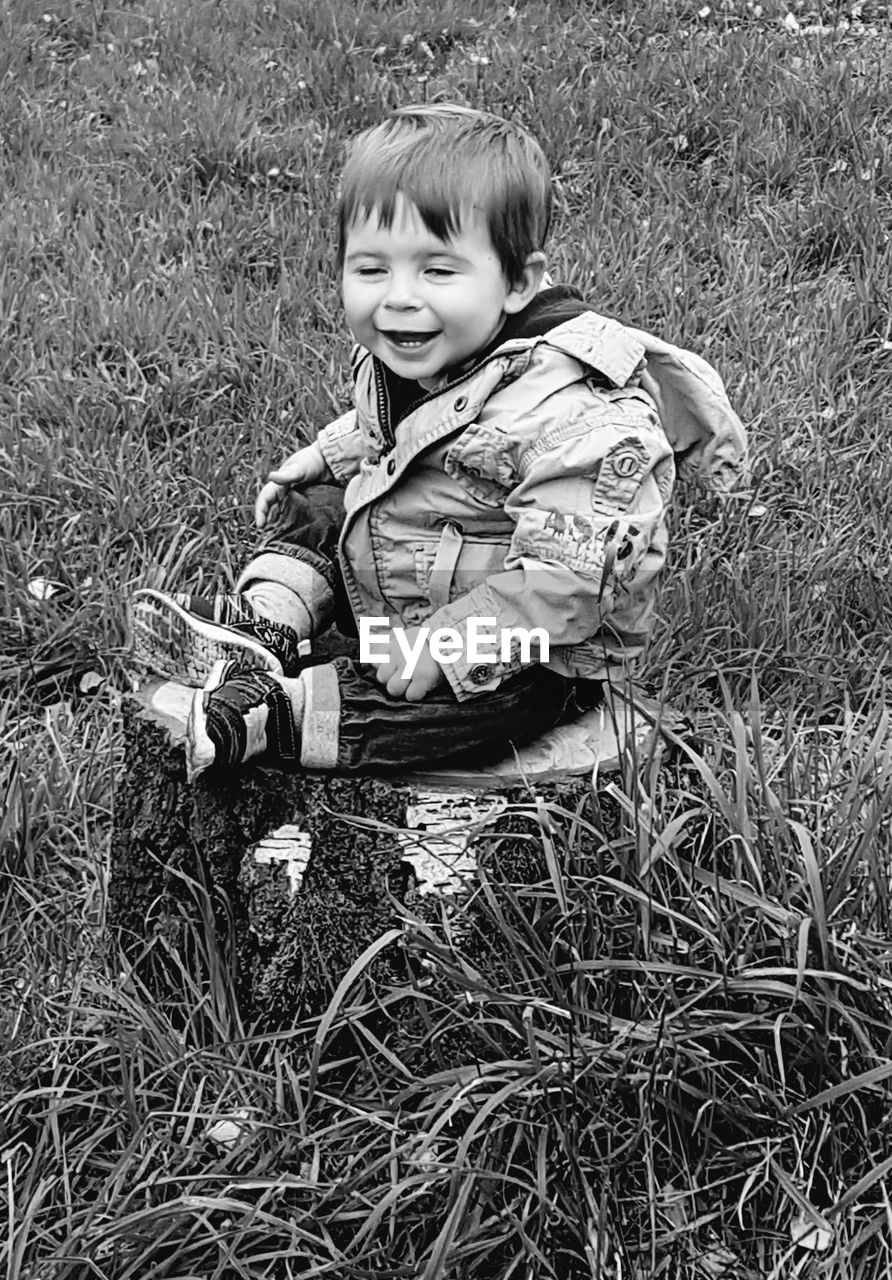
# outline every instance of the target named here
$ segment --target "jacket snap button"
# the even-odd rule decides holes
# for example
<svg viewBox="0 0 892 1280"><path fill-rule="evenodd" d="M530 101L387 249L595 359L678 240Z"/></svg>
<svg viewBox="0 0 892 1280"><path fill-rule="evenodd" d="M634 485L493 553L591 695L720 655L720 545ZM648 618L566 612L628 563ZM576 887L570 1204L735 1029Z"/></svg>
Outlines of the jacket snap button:
<svg viewBox="0 0 892 1280"><path fill-rule="evenodd" d="M386 471L387 475L392 476L396 469L396 463L394 458L389 458L386 464Z"/></svg>
<svg viewBox="0 0 892 1280"><path fill-rule="evenodd" d="M491 676L491 667L484 665L480 665L471 669L469 673L469 677L472 683L479 685L488 682Z"/></svg>
<svg viewBox="0 0 892 1280"><path fill-rule="evenodd" d="M467 406L467 397L463 396L459 396L454 402L454 410L457 412L461 412Z"/></svg>

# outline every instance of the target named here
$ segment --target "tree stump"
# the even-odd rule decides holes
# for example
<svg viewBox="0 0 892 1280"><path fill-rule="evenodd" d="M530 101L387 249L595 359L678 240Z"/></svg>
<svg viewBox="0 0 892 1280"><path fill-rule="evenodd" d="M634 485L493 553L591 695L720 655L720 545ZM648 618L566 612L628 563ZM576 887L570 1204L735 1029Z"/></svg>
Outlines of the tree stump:
<svg viewBox="0 0 892 1280"><path fill-rule="evenodd" d="M187 784L183 746L191 689L156 680L124 699L125 769L116 798L113 828L109 915L129 957L160 996L185 955L206 973L219 972L221 955L243 1017L260 1027L280 1027L321 1012L357 957L408 914L461 927L478 886L477 861L496 843L500 868L521 884L543 874L543 833L554 819L576 822L580 847L594 852L605 823L597 780L616 771L630 754L646 755L659 740L660 706L640 696L618 696L573 724L556 729L487 770L435 769L402 777L350 776L252 766L222 777L204 775ZM405 982L407 960L392 946L376 962L385 981Z"/></svg>

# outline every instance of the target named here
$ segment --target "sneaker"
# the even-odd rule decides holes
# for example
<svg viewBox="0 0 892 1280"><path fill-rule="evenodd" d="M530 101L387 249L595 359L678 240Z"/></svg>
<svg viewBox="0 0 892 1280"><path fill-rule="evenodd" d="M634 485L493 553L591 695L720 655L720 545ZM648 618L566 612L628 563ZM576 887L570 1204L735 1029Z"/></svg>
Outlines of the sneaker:
<svg viewBox="0 0 892 1280"><path fill-rule="evenodd" d="M233 662L235 669L258 668L282 674L298 670L311 654L310 640L301 638L292 628L261 617L241 596L220 594L210 599L184 594L168 594L146 588L136 591L130 609L130 623L135 657L140 664L164 678L203 687L216 663L223 661Z"/></svg>
<svg viewBox="0 0 892 1280"><path fill-rule="evenodd" d="M205 685L194 693L187 722L186 770L189 783L209 768L230 769L267 753L279 764L292 764L300 758L300 736L294 721L294 706L279 676L272 672L255 669L239 669L232 661L221 661L214 666Z"/></svg>

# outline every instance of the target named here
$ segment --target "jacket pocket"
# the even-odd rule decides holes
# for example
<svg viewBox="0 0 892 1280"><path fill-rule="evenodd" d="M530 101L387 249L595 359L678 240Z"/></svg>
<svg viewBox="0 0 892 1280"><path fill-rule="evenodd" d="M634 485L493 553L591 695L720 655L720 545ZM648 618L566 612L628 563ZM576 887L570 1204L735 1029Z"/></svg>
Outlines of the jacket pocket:
<svg viewBox="0 0 892 1280"><path fill-rule="evenodd" d="M490 506L503 506L507 495L520 481L511 456L511 442L507 434L495 427L475 423L468 427L448 449L444 461L445 471L482 504Z"/></svg>
<svg viewBox="0 0 892 1280"><path fill-rule="evenodd" d="M508 547L508 540L496 536L486 537L466 536L452 523L445 525L438 541L415 544L413 548L416 580L418 586L428 598L435 610L465 594L491 575L503 569Z"/></svg>

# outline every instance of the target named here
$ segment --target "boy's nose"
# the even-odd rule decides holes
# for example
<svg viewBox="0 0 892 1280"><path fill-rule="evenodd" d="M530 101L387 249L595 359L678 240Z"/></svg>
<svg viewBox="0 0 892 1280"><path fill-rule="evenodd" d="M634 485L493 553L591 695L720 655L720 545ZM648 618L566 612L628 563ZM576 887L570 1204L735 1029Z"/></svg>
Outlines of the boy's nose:
<svg viewBox="0 0 892 1280"><path fill-rule="evenodd" d="M417 309L420 304L417 295L414 277L403 273L394 273L391 277L384 301L385 308L397 310Z"/></svg>

